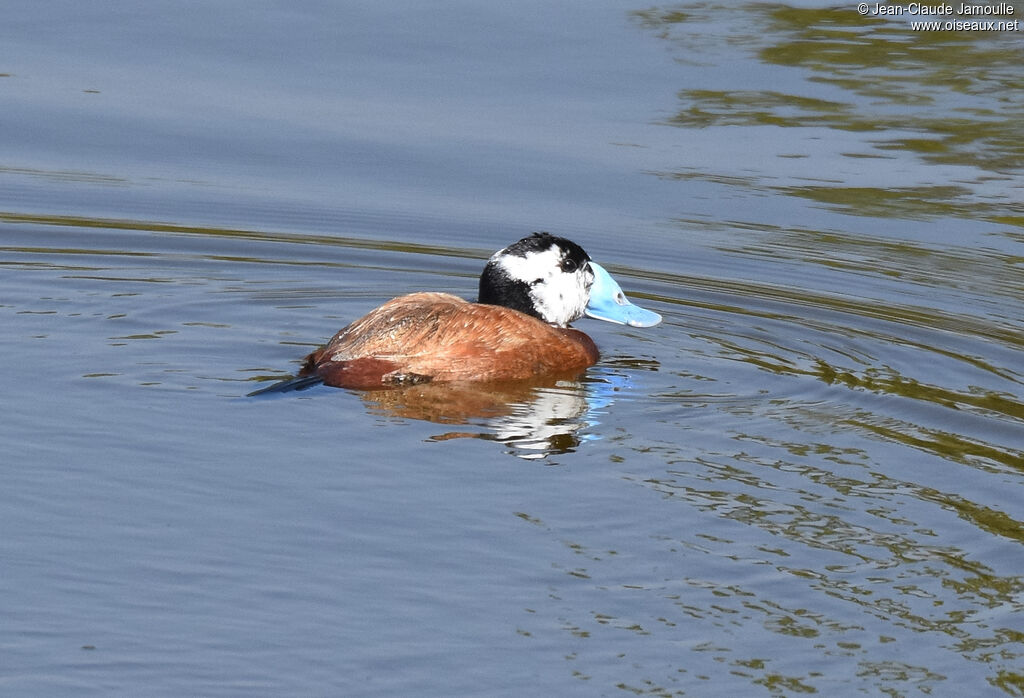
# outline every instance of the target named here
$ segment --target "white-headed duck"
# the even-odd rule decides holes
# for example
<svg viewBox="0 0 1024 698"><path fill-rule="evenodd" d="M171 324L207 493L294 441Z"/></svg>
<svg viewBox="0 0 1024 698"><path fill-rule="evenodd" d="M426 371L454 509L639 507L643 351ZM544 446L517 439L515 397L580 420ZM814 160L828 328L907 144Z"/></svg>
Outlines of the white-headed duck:
<svg viewBox="0 0 1024 698"><path fill-rule="evenodd" d="M297 381L347 388L369 389L423 382L516 380L550 374L578 371L594 364L599 356L595 343L584 333L567 326L583 316L639 327L656 326L662 316L631 304L613 278L578 245L566 239L546 233L535 233L493 254L480 277L478 302L472 303L451 294L427 292L409 294L389 301L339 331L325 346L307 356Z"/></svg>

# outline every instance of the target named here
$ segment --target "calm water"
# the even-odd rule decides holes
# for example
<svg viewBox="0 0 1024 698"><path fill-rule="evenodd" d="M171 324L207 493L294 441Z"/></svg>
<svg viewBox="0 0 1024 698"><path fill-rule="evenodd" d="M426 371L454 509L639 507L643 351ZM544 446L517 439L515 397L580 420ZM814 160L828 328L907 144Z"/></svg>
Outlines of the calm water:
<svg viewBox="0 0 1024 698"><path fill-rule="evenodd" d="M634 5L606 0L493 7L477 3L6 3L0 41L0 317L3 323L3 491L0 495L0 692L9 695L958 695L1024 695L1024 80L1021 32L912 32L907 20L859 16L854 5ZM615 274L631 296L666 316L662 326L641 330L583 321L604 359L577 382L537 383L499 393L439 386L368 394L322 388L268 399L245 395L295 371L302 356L349 321L396 294L431 288L473 297L483 258L513 240L541 228L575 239Z"/></svg>

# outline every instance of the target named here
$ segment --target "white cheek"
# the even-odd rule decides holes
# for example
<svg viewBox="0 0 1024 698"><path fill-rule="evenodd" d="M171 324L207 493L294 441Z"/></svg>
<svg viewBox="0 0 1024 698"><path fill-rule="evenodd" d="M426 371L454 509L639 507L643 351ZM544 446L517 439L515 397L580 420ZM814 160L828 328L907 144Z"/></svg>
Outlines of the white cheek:
<svg viewBox="0 0 1024 698"><path fill-rule="evenodd" d="M550 323L563 326L582 316L587 302L587 291L584 276L578 273L572 274L557 272L543 284L531 288L531 295L536 306Z"/></svg>
<svg viewBox="0 0 1024 698"><path fill-rule="evenodd" d="M566 325L582 316L589 296L588 282L591 275L582 271L571 273L562 272L559 266L562 260L562 252L553 248L542 252L529 253L526 257L494 255L498 262L510 277L527 283L530 287L530 296L534 306L547 322L561 326Z"/></svg>

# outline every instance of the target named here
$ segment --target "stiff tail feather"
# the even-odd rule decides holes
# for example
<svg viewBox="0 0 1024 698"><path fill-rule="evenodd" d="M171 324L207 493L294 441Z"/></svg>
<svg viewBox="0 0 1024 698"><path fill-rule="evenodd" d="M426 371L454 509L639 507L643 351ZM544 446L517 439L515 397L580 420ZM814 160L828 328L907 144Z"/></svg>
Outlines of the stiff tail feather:
<svg viewBox="0 0 1024 698"><path fill-rule="evenodd" d="M248 393L247 397L269 394L280 394L305 390L323 383L323 379L318 375L306 375L284 380L273 384L267 387Z"/></svg>

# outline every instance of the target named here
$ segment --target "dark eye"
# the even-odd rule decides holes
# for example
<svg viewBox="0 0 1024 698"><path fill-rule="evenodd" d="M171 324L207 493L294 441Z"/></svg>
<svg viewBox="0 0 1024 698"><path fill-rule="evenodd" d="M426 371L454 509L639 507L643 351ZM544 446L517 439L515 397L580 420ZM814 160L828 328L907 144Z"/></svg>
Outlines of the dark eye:
<svg viewBox="0 0 1024 698"><path fill-rule="evenodd" d="M576 271L579 267L578 263L574 260L570 258L565 258L562 262L560 267L562 271L568 273L572 273Z"/></svg>

